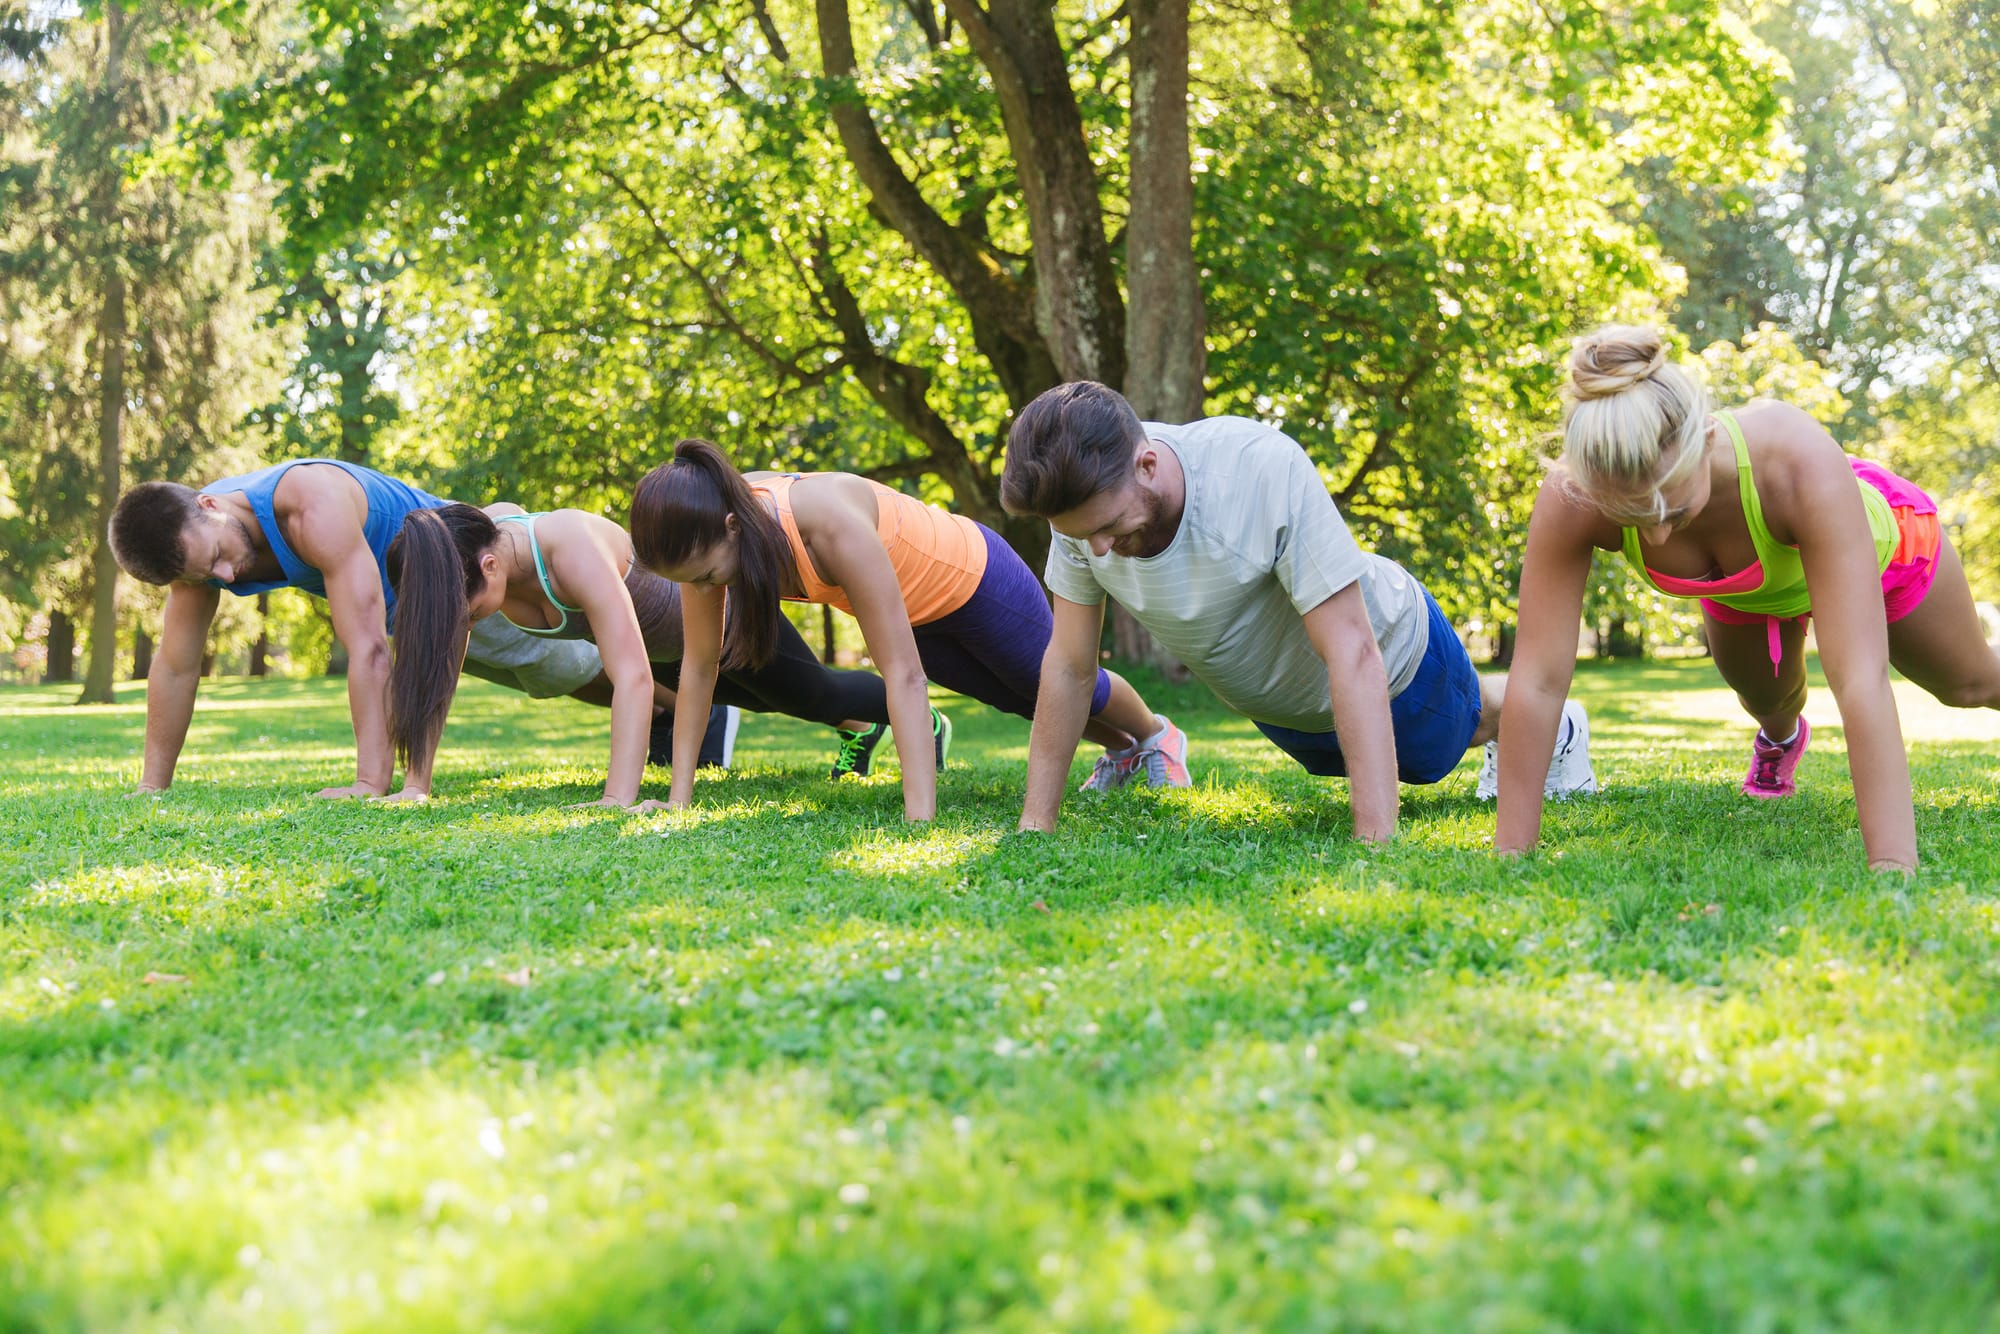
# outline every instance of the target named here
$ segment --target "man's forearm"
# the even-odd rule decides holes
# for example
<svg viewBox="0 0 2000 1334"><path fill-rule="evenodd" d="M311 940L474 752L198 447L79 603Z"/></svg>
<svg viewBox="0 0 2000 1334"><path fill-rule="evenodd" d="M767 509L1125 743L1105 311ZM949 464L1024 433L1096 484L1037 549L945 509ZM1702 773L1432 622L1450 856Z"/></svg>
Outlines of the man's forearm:
<svg viewBox="0 0 2000 1334"><path fill-rule="evenodd" d="M370 790L379 795L388 792L394 771L394 755L388 730L388 696L389 656L385 645L377 643L349 653L348 696L356 743L356 786Z"/></svg>
<svg viewBox="0 0 2000 1334"><path fill-rule="evenodd" d="M199 672L188 672L169 666L164 658L157 655L148 673L147 710L141 789L164 790L170 786L191 720L199 682Z"/></svg>
<svg viewBox="0 0 2000 1334"><path fill-rule="evenodd" d="M1331 683L1335 729L1348 770L1354 837L1365 842L1388 842L1395 834L1399 800L1397 764L1385 669L1377 652L1361 654L1346 672L1334 674Z"/></svg>
<svg viewBox="0 0 2000 1334"><path fill-rule="evenodd" d="M1088 721L1091 693L1095 683L1095 671L1080 679L1065 666L1045 661L1032 725L1029 764L1020 829L1052 832L1057 823L1071 763Z"/></svg>

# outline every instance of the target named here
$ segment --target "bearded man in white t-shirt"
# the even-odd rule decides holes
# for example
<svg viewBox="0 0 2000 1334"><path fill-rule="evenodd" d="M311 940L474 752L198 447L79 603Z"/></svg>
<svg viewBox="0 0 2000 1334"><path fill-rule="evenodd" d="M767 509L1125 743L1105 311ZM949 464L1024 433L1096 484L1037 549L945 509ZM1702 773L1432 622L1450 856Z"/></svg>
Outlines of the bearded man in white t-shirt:
<svg viewBox="0 0 2000 1334"><path fill-rule="evenodd" d="M1141 422L1122 394L1084 380L1048 390L1020 413L1010 432L1000 497L1009 513L1047 519L1054 535L1044 578L1054 597L1054 632L1046 652L1033 726L1022 830L1053 830L1066 777L1087 717L1106 595L1118 600L1176 659L1314 775L1348 777L1355 838L1386 843L1397 828L1398 782L1433 784L1452 772L1469 747L1487 746L1480 796L1492 795L1504 677L1481 677L1434 599L1404 568L1359 548L1304 450L1283 432L1246 418L1220 417L1179 425ZM1595 791L1584 711L1571 700L1546 785L1550 797ZM1185 737L1170 726L1102 764L1184 764Z"/></svg>

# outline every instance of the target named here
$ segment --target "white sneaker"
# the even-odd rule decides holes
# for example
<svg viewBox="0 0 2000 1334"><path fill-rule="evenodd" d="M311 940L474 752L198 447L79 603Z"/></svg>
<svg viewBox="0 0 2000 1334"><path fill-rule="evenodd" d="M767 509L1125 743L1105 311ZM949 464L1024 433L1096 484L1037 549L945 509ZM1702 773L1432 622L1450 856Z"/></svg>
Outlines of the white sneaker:
<svg viewBox="0 0 2000 1334"><path fill-rule="evenodd" d="M1594 793L1599 789L1588 759L1588 721L1583 707L1575 701L1566 701L1562 713L1558 744L1545 780L1544 799L1563 799L1571 795ZM1497 741L1488 741L1484 746L1481 766L1476 785L1476 800L1485 801L1497 799L1499 770Z"/></svg>
<svg viewBox="0 0 2000 1334"><path fill-rule="evenodd" d="M1574 700L1567 700L1563 706L1562 719L1568 726L1562 731L1545 780L1544 799L1562 800L1574 795L1595 793L1600 790L1588 757L1589 731L1587 716L1582 705Z"/></svg>
<svg viewBox="0 0 2000 1334"><path fill-rule="evenodd" d="M742 712L735 706L714 706L711 710L701 743L698 760L700 767L717 767L728 769L732 764L734 747Z"/></svg>
<svg viewBox="0 0 2000 1334"><path fill-rule="evenodd" d="M726 719L722 741L723 759L722 767L726 769L732 767L734 748L741 720L741 710L736 706L726 706Z"/></svg>
<svg viewBox="0 0 2000 1334"><path fill-rule="evenodd" d="M1476 800L1489 801L1497 799L1498 783L1498 754L1497 741L1490 740L1484 744L1482 762L1476 785Z"/></svg>

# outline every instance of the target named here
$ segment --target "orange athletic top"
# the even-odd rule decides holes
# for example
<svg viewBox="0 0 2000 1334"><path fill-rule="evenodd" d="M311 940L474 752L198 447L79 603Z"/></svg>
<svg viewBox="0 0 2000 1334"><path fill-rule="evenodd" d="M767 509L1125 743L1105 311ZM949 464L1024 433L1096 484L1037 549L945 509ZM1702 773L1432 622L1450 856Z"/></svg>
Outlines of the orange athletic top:
<svg viewBox="0 0 2000 1334"><path fill-rule="evenodd" d="M933 622L962 607L978 589L989 556L984 537L976 522L920 501L867 478L877 502L877 533L893 565L912 626ZM790 488L800 477L825 474L782 474L748 483L753 492L770 498L795 559L806 602L824 603L852 614L852 608L843 589L820 579L798 530L789 499Z"/></svg>

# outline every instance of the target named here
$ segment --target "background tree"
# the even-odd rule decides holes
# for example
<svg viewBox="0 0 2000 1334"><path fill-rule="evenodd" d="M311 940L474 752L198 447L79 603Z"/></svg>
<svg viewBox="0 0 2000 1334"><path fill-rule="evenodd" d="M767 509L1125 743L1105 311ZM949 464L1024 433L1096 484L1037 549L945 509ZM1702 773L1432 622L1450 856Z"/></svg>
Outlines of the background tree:
<svg viewBox="0 0 2000 1334"><path fill-rule="evenodd" d="M246 35L195 11L162 4L129 11L115 1L78 12L16 10L17 55L5 64L5 212L0 223L0 277L9 314L0 353L0 451L15 492L1 539L11 554L6 596L50 601L50 676L62 679L69 655L61 633L74 599L87 597L91 608L84 702L110 701L118 641L117 569L102 535L126 475L187 475L198 461L229 454L244 410L272 387L257 328L251 265L270 219L252 183L233 172L200 178L178 145L176 124L246 69L237 56Z"/></svg>
<svg viewBox="0 0 2000 1334"><path fill-rule="evenodd" d="M703 4L677 14L457 1L390 24L352 3L317 10L316 63L256 108L299 242L329 249L380 228L410 249L424 314L402 378L414 405L386 449L432 460L463 491L487 489L497 473L548 502L621 504L628 484L678 434L714 434L747 463L845 467L932 489L1037 555L1044 533L999 514L993 487L1008 415L1057 379L1085 374L1125 385L1165 416L1231 409L1279 419L1308 445L1368 539L1417 566L1465 616L1511 602L1512 526L1532 482L1531 443L1554 396L1551 346L1580 322L1655 305L1672 284L1640 223L1624 164L1670 157L1682 178L1721 181L1751 173L1777 109L1774 62L1713 5L1680 0L1572 12L1533 4L1310 3L1188 15L1170 8L1110 12L952 2L857 12L846 2ZM1185 226L1173 183L1190 180Z"/></svg>

